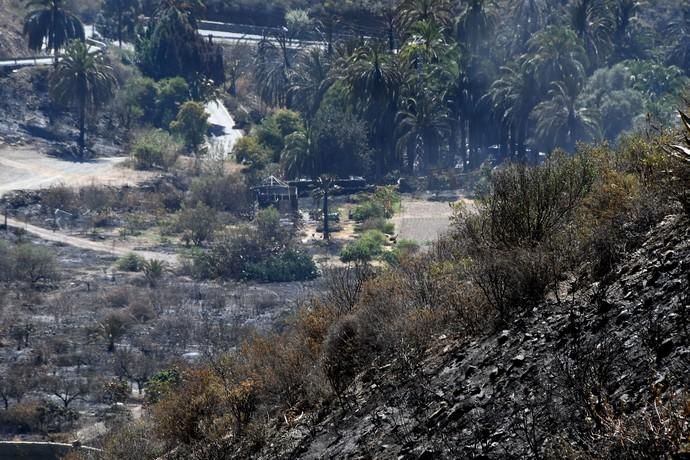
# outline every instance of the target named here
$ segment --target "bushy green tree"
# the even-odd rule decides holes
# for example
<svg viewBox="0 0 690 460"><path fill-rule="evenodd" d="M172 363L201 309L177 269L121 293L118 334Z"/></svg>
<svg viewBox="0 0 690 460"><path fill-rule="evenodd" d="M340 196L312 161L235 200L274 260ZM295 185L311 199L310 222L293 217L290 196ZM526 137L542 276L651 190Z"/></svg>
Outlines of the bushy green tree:
<svg viewBox="0 0 690 460"><path fill-rule="evenodd" d="M182 104L175 120L170 125L171 130L179 134L184 140L186 146L192 152L196 152L203 142L209 126L208 121L209 115L206 111L204 105L200 103L192 101L188 101Z"/></svg>
<svg viewBox="0 0 690 460"><path fill-rule="evenodd" d="M190 88L186 81L180 77L175 77L161 80L157 84L157 100L156 104L157 118L157 126L164 129L168 129L171 123L176 117L182 104L191 98Z"/></svg>
<svg viewBox="0 0 690 460"><path fill-rule="evenodd" d="M237 162L249 165L254 170L259 170L264 168L272 159L272 154L271 150L259 142L256 136L246 136L238 140L233 149L233 154Z"/></svg>
<svg viewBox="0 0 690 460"><path fill-rule="evenodd" d="M114 103L116 113L122 126L128 129L133 125L141 123L151 124L155 123L156 117L156 108L157 88L156 83L152 79L145 77L136 77L127 81L121 88L116 95Z"/></svg>

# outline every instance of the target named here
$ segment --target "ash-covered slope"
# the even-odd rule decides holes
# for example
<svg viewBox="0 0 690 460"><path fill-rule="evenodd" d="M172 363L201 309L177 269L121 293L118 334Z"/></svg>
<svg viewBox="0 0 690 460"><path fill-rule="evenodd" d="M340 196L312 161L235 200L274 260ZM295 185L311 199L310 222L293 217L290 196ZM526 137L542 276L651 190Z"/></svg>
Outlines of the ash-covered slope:
<svg viewBox="0 0 690 460"><path fill-rule="evenodd" d="M14 0L0 0L0 59L26 56L29 54L26 46L26 41L22 35L23 13L18 1Z"/></svg>
<svg viewBox="0 0 690 460"><path fill-rule="evenodd" d="M421 458L660 458L663 452L690 452L689 428L690 332L690 224L686 218L668 217L648 234L642 247L626 259L610 276L607 285L570 282L562 291L576 291L542 303L541 307L517 319L510 327L468 344L441 335L419 365L403 356L371 368L360 374L351 386L345 401L323 409L318 416L303 416L292 428L276 427L259 454L259 458Z"/></svg>

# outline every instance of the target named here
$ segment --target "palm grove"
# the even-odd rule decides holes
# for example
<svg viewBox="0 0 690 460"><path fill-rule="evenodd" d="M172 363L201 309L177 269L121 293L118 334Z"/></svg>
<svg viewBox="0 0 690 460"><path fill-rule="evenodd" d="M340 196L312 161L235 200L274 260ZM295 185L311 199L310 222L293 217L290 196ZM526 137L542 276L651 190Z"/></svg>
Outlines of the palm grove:
<svg viewBox="0 0 690 460"><path fill-rule="evenodd" d="M199 101L217 96L220 86L226 89L237 119L248 118L257 125L235 148L235 157L255 170L279 170L287 178L359 174L380 179L450 167L475 170L487 159L532 162L557 147L572 152L577 141L616 141L624 132L669 123L689 80L690 46L684 38L690 28L690 7L670 2L653 5L630 0L579 0L548 2L541 0L488 1L413 0L365 2L353 13L351 4L316 3L285 5L304 9L286 10L284 28L267 30L264 40L252 48L238 43L224 50L199 34L199 19L223 9L219 5L168 0L154 6L131 0L104 1L96 26L107 38L135 43L134 57L123 51L121 58L134 60L144 77L125 81L116 100L131 98L119 120L125 129L135 121L169 130L181 104L190 99ZM54 100L76 108L82 155L86 115L113 95L115 85L99 51L71 49L64 61L58 61L58 50L84 38L83 26L60 0L31 2L24 30L34 50L46 45L55 55ZM57 83L75 74L80 81ZM77 58L81 73L71 72ZM172 96L162 88L175 88ZM357 20L367 24L357 30Z"/></svg>
<svg viewBox="0 0 690 460"><path fill-rule="evenodd" d="M478 168L485 159L537 162L539 152L549 153L557 147L572 153L578 141L616 141L622 133L652 125L667 125L680 103L690 70L690 46L685 38L690 26L690 7L621 0L579 0L551 2L537 0L487 1L407 0L400 2L370 2L368 6L381 27L368 29L369 36L352 34L345 26L339 31L338 7L321 6L304 22L295 21L294 11L286 14L286 29L259 43L254 58L256 92L265 105L296 111L301 121L276 144L263 134L274 121L269 119L255 130L255 142L248 138L237 150L240 157L262 165L272 160L280 163L287 177L358 173L370 176L421 173L454 166L468 170ZM290 45L302 30L310 27L321 32L322 46L291 53ZM335 23L335 33L327 33Z"/></svg>

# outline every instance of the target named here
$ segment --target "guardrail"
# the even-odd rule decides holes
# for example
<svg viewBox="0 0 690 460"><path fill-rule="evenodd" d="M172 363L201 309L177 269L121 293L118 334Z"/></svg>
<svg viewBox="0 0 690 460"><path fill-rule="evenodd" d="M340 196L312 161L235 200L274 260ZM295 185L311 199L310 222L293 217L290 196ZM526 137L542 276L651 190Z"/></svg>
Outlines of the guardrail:
<svg viewBox="0 0 690 460"><path fill-rule="evenodd" d="M39 55L18 57L13 57L0 59L0 67L4 67L17 68L31 66L48 65L52 64L54 59L54 55L48 54L43 54ZM103 42L90 38L86 38L85 42L89 45L102 50L107 48L107 44ZM59 54L57 59L60 59L65 55Z"/></svg>

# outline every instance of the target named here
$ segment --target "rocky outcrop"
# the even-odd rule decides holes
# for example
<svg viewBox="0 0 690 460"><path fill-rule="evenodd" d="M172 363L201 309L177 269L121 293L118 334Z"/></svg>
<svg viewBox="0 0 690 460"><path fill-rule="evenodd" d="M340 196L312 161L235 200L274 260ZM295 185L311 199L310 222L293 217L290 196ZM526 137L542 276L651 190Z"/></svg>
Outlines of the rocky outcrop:
<svg viewBox="0 0 690 460"><path fill-rule="evenodd" d="M688 443L688 391L690 380L690 225L687 218L669 217L648 234L642 246L617 267L605 283L570 282L568 294L542 302L540 307L516 319L510 327L469 343L449 336L439 336L420 362L400 355L370 368L357 377L343 403L333 402L318 413L300 417L289 427L282 422L273 429L257 458L418 458L563 458L578 452L585 457L654 458L669 450L690 450Z"/></svg>

